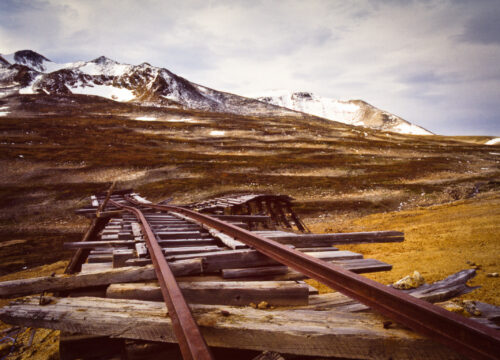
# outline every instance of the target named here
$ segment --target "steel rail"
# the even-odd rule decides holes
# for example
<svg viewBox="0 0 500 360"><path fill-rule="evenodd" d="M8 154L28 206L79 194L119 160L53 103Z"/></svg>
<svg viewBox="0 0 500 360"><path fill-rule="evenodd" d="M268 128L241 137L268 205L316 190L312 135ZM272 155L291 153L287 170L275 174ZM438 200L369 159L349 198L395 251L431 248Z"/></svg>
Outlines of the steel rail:
<svg viewBox="0 0 500 360"><path fill-rule="evenodd" d="M155 271L160 285L161 291L171 319L174 333L179 344L182 355L184 360L205 360L214 359L205 341L197 324L193 318L191 311L185 300L183 295L169 266L153 232L141 210L110 200L112 204L134 214L141 223L142 228L151 259L154 265Z"/></svg>
<svg viewBox="0 0 500 360"><path fill-rule="evenodd" d="M302 273L346 295L355 299L387 317L437 341L473 359L498 359L500 352L500 332L494 329L424 301L382 284L346 270L339 266L314 258L287 246L209 216L179 207L165 205L143 204L129 197L125 198L133 204L164 211L175 212L182 214L225 233L254 248L265 255Z"/></svg>

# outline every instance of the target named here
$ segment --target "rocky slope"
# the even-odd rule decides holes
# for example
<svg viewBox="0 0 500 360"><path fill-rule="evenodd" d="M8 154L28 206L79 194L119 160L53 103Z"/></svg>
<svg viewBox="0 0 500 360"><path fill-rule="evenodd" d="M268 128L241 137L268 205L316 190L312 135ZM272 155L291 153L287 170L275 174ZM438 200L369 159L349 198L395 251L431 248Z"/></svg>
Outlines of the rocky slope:
<svg viewBox="0 0 500 360"><path fill-rule="evenodd" d="M84 61L62 64L58 64L37 53L30 50L23 50L10 55L4 55L0 61L0 95L18 94L31 94L42 93L54 95L82 94L99 96L122 102L139 102L146 105L168 106L208 111L258 115L278 114L301 116L295 112L255 100L228 93L217 91L191 82L163 68L156 67L146 63L138 65L122 64L103 56L90 61Z"/></svg>
<svg viewBox="0 0 500 360"><path fill-rule="evenodd" d="M275 92L265 96L257 97L258 100L297 111L352 125L368 127L373 129L407 134L424 135L431 135L432 133L427 130L422 128L386 111L381 110L361 100L350 100L344 101L321 97L315 95L309 92Z"/></svg>

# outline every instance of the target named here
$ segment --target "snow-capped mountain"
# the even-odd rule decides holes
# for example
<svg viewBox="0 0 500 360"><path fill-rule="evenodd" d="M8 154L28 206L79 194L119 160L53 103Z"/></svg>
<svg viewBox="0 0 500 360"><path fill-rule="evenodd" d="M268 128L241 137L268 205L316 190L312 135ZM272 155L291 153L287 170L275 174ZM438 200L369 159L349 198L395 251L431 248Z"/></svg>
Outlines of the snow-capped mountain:
<svg viewBox="0 0 500 360"><path fill-rule="evenodd" d="M260 101L328 119L352 125L361 126L381 130L407 134L424 135L431 135L432 133L397 116L385 111L379 109L361 100L352 100L344 101L321 97L315 95L309 92L296 92L276 91L264 96L255 97Z"/></svg>
<svg viewBox="0 0 500 360"><path fill-rule="evenodd" d="M36 94L63 95L78 94L99 96L121 102L133 102L144 105L175 107L199 110L261 116L266 115L283 115L300 117L305 113L348 124L401 133L424 135L433 133L408 122L399 117L376 108L360 100L340 101L319 97L307 92L289 92L260 97L253 99L219 91L196 84L165 69L145 63L138 65L123 64L102 56L90 61L82 61L60 64L53 62L46 57L30 50L22 50L12 54L0 55L0 97L13 94Z"/></svg>
<svg viewBox="0 0 500 360"><path fill-rule="evenodd" d="M149 105L181 107L200 110L243 114L262 115L282 113L287 115L302 116L295 112L255 100L228 93L217 91L191 82L163 68L156 67L146 63L138 65L122 64L103 56L90 61L84 61L62 64L55 63L42 55L30 50L24 50L8 55L2 55L0 62L0 96L18 93L23 94L31 94L42 93L54 95L82 94L99 96L122 102L131 101Z"/></svg>

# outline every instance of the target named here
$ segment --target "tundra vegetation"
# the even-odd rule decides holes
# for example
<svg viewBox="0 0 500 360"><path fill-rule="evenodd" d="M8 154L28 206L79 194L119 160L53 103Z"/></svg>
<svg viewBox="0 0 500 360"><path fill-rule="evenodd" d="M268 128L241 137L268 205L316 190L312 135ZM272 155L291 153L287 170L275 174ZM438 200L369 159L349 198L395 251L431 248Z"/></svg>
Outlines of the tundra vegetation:
<svg viewBox="0 0 500 360"><path fill-rule="evenodd" d="M467 266L466 261L477 263L489 271L498 271L498 262L494 258L499 245L493 234L498 233L499 146L484 145L488 137L415 136L376 131L342 124L306 115L266 117L257 117L142 106L116 102L92 96L64 96L57 99L41 95L26 95L0 101L16 110L0 118L0 233L0 274L4 275L69 258L72 253L62 250L62 242L78 240L88 224L87 220L73 214L73 210L88 204L88 195L105 190L114 179L121 188L132 187L152 201L158 201L170 197L179 204L231 193L251 192L288 194L296 199L295 210L315 231L405 230L407 240L404 244L366 245L356 249L365 254L393 264L396 269L386 275L374 275L381 281L389 282L416 269L435 280ZM491 302L498 302L498 294L479 291ZM474 280L481 283L496 280L480 275Z"/></svg>

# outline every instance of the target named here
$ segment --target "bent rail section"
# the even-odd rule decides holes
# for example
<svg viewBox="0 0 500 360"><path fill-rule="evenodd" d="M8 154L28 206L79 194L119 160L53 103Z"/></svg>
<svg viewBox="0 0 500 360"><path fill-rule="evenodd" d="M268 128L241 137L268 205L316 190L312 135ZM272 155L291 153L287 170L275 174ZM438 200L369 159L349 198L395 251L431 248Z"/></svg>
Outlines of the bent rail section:
<svg viewBox="0 0 500 360"><path fill-rule="evenodd" d="M156 238L143 213L137 208L123 205L110 199L111 203L117 207L133 213L141 223L143 232L161 289L162 295L164 299L172 321L173 330L179 344L184 359L203 360L208 360L213 359L212 355L206 343L196 322L195 321L172 271L169 266L158 243Z"/></svg>

